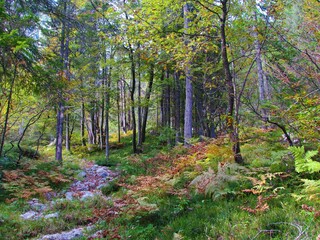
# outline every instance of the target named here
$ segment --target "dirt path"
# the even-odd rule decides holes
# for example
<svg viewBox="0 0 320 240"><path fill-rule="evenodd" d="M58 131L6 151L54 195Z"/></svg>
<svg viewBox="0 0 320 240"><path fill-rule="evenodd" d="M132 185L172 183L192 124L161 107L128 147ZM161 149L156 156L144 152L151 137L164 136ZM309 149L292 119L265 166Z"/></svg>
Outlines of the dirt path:
<svg viewBox="0 0 320 240"><path fill-rule="evenodd" d="M42 204L39 199L33 199L28 202L31 210L21 215L21 218L27 221L30 221L43 218L44 219L55 218L59 218L59 212L55 212L47 214L43 214L48 210L52 209L55 204L60 201L71 201L75 199L79 199L82 201L92 198L97 195L104 197L101 191L101 188L109 184L109 182L117 178L119 174L110 170L106 167L96 165L92 163L87 163L83 170L77 176L78 180L74 181L66 192L56 194L60 197ZM45 235L38 239L45 240L67 240L72 239L83 236L85 231L92 229L92 226L82 226L71 230L55 234ZM93 239L95 238L94 234L93 236L87 236Z"/></svg>

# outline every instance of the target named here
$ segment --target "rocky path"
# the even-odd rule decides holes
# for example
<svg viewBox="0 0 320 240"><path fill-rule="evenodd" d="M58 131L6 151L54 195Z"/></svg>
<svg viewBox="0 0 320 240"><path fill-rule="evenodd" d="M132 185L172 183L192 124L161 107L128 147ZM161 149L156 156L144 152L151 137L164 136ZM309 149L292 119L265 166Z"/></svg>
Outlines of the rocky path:
<svg viewBox="0 0 320 240"><path fill-rule="evenodd" d="M51 200L45 203L41 203L39 199L33 199L27 202L30 206L30 210L20 216L23 220L30 221L43 218L45 219L52 218L59 218L59 212L56 212L48 214L43 214L48 210L52 209L55 204L60 201L71 201L75 199L80 199L82 202L97 195L103 196L101 192L101 187L108 185L108 183L118 177L118 173L116 173L103 166L99 166L92 163L88 163L84 169L77 176L78 180L75 180L66 192L60 193L57 194L57 198L55 200ZM38 240L68 240L83 236L85 231L89 231L92 226L86 226L73 229L69 231L48 235L43 236ZM94 235L89 237L92 239L95 237Z"/></svg>

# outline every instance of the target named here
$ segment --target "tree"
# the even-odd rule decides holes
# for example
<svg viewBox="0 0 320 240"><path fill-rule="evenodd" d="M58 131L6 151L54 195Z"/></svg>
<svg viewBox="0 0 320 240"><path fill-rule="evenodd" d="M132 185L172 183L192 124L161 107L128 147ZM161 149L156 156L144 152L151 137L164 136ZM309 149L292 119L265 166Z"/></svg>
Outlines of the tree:
<svg viewBox="0 0 320 240"><path fill-rule="evenodd" d="M185 68L186 84L186 95L185 106L184 127L184 141L185 145L186 145L190 144L190 139L192 136L192 119L193 99L193 93L192 78L190 66L190 63L187 63ZM184 12L184 27L187 34L188 32L189 24L191 20L190 17L190 3L186 3L183 8ZM187 47L189 42L186 36L185 44Z"/></svg>

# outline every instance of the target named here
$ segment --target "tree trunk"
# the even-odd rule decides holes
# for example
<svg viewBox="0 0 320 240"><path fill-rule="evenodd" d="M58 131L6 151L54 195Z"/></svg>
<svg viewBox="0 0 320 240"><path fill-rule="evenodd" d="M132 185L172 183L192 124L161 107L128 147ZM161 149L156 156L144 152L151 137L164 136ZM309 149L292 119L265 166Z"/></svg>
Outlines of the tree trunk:
<svg viewBox="0 0 320 240"><path fill-rule="evenodd" d="M109 136L109 117L110 99L110 95L111 77L111 72L112 68L110 67L108 75L108 79L106 80L105 87L105 154L106 160L109 160L110 151Z"/></svg>
<svg viewBox="0 0 320 240"><path fill-rule="evenodd" d="M101 111L100 123L99 132L99 142L100 148L102 151L104 143L106 139L104 137L104 126L107 121L105 121L104 116L108 114L104 112L107 110L106 102L107 102L105 94L102 94ZM106 85L106 81L104 76L103 85Z"/></svg>
<svg viewBox="0 0 320 240"><path fill-rule="evenodd" d="M61 165L62 163L62 152L63 134L63 130L64 112L64 106L62 102L61 101L58 105L57 113L57 117L56 136L56 151L55 158Z"/></svg>
<svg viewBox="0 0 320 240"><path fill-rule="evenodd" d="M162 87L161 96L160 106L161 114L161 126L164 127L166 126L166 106L165 93L166 89L164 81L165 77L164 73L164 69L162 69L160 79Z"/></svg>
<svg viewBox="0 0 320 240"><path fill-rule="evenodd" d="M5 139L7 128L9 117L11 103L12 99L13 89L15 81L15 80L17 73L17 66L15 65L14 71L14 75L12 76L9 93L6 110L5 119L3 128L1 136L0 149L0 157L2 156L3 152L3 150Z"/></svg>
<svg viewBox="0 0 320 240"><path fill-rule="evenodd" d="M227 122L227 126L231 141L233 145L233 150L235 162L242 164L243 160L240 150L240 146L238 136L238 132L234 128L234 103L235 99L234 92L234 87L232 79L232 75L230 70L230 66L227 53L226 35L225 31L225 27L227 19L228 11L227 7L228 3L228 0L222 0L222 13L220 29L221 39L221 54L222 58L226 84L228 93L228 105Z"/></svg>
<svg viewBox="0 0 320 240"><path fill-rule="evenodd" d="M130 93L131 105L132 131L132 143L133 153L137 153L137 149L136 132L136 127L135 108L135 100L134 98L136 81L134 55L132 48L130 44L130 54L129 52L131 63L131 75L132 79L131 84L131 89Z"/></svg>
<svg viewBox="0 0 320 240"><path fill-rule="evenodd" d="M261 49L262 47L260 41L259 42L258 30L256 26L254 26L254 29L253 34L255 39L254 43L256 52L256 61L258 77L259 100L259 102L263 104L267 98L268 94L266 88L268 88L266 81L266 76L264 71L263 70L261 54ZM262 107L261 112L264 123L267 123L268 113L267 109L264 107ZM254 15L255 19L255 23L257 24L257 14L255 11ZM263 128L266 128L266 125L264 124Z"/></svg>
<svg viewBox="0 0 320 240"><path fill-rule="evenodd" d="M120 81L118 81L117 84L117 129L118 139L118 143L122 142L121 141L121 122L120 118L121 114L120 103L120 98L121 90Z"/></svg>
<svg viewBox="0 0 320 240"><path fill-rule="evenodd" d="M174 83L175 81L174 88L174 97L173 95L174 101L174 126L176 134L175 139L175 141L176 143L180 142L181 134L181 111L181 93L180 74L177 72L175 72L174 75Z"/></svg>
<svg viewBox="0 0 320 240"><path fill-rule="evenodd" d="M126 96L125 85L124 80L120 80L119 85L120 83L120 90L121 108L121 124L123 132L126 133L127 131L127 126L126 109Z"/></svg>
<svg viewBox="0 0 320 240"><path fill-rule="evenodd" d="M185 108L184 125L184 142L185 146L190 144L190 139L192 136L192 116L193 98L193 94L192 77L190 69L190 63L188 63L185 68L185 72L186 80L185 79L186 85ZM186 3L183 8L184 12L184 24L185 32L187 32L189 27L190 19L188 16L189 12L190 13L189 5L190 4ZM189 42L187 38L187 36L185 42L186 47L188 47Z"/></svg>
<svg viewBox="0 0 320 240"><path fill-rule="evenodd" d="M84 102L82 98L81 102L82 100L81 107L81 115L80 126L81 130L80 128L81 134L81 142L82 146L86 146L85 135L85 111Z"/></svg>
<svg viewBox="0 0 320 240"><path fill-rule="evenodd" d="M69 117L70 119L70 114L68 113L67 112L65 117L66 131L65 137L66 143L66 150L69 151L70 151L70 122L68 121L70 121Z"/></svg>
<svg viewBox="0 0 320 240"><path fill-rule="evenodd" d="M142 130L141 128L142 139L142 143L145 142L146 138L146 129L148 116L149 104L150 99L151 95L152 88L154 77L154 64L152 64L150 65L149 76L149 80L147 90L145 97L145 105L143 109Z"/></svg>
<svg viewBox="0 0 320 240"><path fill-rule="evenodd" d="M138 56L138 145L140 149L142 145L142 115L141 98L141 67L140 56Z"/></svg>

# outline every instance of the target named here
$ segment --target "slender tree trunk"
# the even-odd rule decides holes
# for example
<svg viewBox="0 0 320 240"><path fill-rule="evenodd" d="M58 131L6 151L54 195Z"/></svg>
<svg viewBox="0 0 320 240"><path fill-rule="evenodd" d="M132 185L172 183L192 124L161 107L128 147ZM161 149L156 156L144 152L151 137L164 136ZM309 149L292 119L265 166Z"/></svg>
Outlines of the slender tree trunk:
<svg viewBox="0 0 320 240"><path fill-rule="evenodd" d="M190 144L190 139L192 136L192 116L193 98L193 94L192 77L190 67L191 63L188 63L185 68L185 72L186 80L185 79L186 85L186 92L185 103L184 134L184 142L185 146ZM189 5L190 4L186 3L183 8L184 12L184 27L186 32L188 31L189 25L191 21L188 15L190 12ZM187 36L185 42L186 47L188 47L189 42L187 38Z"/></svg>
<svg viewBox="0 0 320 240"><path fill-rule="evenodd" d="M141 98L141 67L140 56L138 56L138 145L140 149L142 145L142 115Z"/></svg>
<svg viewBox="0 0 320 240"><path fill-rule="evenodd" d="M62 155L63 131L64 113L65 109L62 91L60 89L59 91L59 100L57 112L57 116L56 137L56 152L55 157L57 161L61 164L62 164ZM62 78L67 78L68 76L67 70L68 72L67 46L66 42L67 36L67 25L66 21L67 13L67 0L62 3L64 4L63 9L64 7L64 17L62 21L61 43L60 44L60 55L62 63L63 69L62 74Z"/></svg>
<svg viewBox="0 0 320 240"><path fill-rule="evenodd" d="M174 126L176 134L175 138L175 142L177 143L180 142L181 134L181 111L181 93L180 74L177 72L175 72L174 75L174 80L175 84L174 91Z"/></svg>
<svg viewBox="0 0 320 240"><path fill-rule="evenodd" d="M118 132L117 130L118 136L118 143L122 142L121 141L121 122L120 115L121 117L120 101L120 96L121 90L120 81L118 81L117 84L117 91L118 89L117 98L117 128Z"/></svg>
<svg viewBox="0 0 320 240"><path fill-rule="evenodd" d="M70 119L70 114L68 113L67 112L65 117L66 133L66 137L65 135L66 143L66 150L69 151L70 151L70 121L69 117Z"/></svg>
<svg viewBox="0 0 320 240"><path fill-rule="evenodd" d="M222 13L220 29L221 39L221 54L222 58L226 84L228 93L228 106L227 123L228 131L230 135L230 139L233 145L233 150L235 161L240 164L244 163L241 155L239 142L238 135L237 131L235 131L234 126L234 106L235 98L234 87L232 79L232 75L230 70L230 66L227 53L226 35L225 31L225 27L227 19L228 11L228 0L222 0Z"/></svg>
<svg viewBox="0 0 320 240"><path fill-rule="evenodd" d="M264 74L262 63L261 50L262 46L259 40L258 31L257 27L255 25L253 33L255 39L254 43L256 52L256 61L258 77L259 100L262 105L267 99L267 86L265 72ZM262 120L266 123L267 123L268 113L267 109L263 106L261 110L262 116ZM255 11L254 15L255 19L255 23L257 24L257 14ZM266 125L264 124L263 128L266 128Z"/></svg>
<svg viewBox="0 0 320 240"><path fill-rule="evenodd" d="M5 139L6 134L7 130L8 121L9 121L10 108L12 100L13 89L15 81L15 80L17 73L17 67L15 64L14 72L13 76L12 76L9 93L6 110L5 119L3 128L1 136L0 149L0 158L3 154L3 150Z"/></svg>
<svg viewBox="0 0 320 240"><path fill-rule="evenodd" d="M156 109L156 125L158 130L160 126L160 122L159 115L160 115L159 111L161 111L161 101L160 104L157 100ZM158 98L159 100L159 97Z"/></svg>
<svg viewBox="0 0 320 240"><path fill-rule="evenodd" d="M165 76L164 74L164 70L162 70L160 80L162 84L161 99L160 103L161 121L161 126L164 127L166 126L166 107L165 92L166 90L164 80Z"/></svg>
<svg viewBox="0 0 320 240"><path fill-rule="evenodd" d="M61 164L62 164L62 152L63 134L63 129L64 113L65 109L63 104L61 101L58 105L57 113L57 117L56 136L56 152L55 157L57 161Z"/></svg>
<svg viewBox="0 0 320 240"><path fill-rule="evenodd" d="M150 65L149 76L149 80L147 90L145 97L145 104L146 104L143 110L142 128L141 130L142 138L142 143L145 142L146 138L146 130L148 115L149 107L149 103L151 95L152 88L154 77L154 64L152 64Z"/></svg>
<svg viewBox="0 0 320 240"><path fill-rule="evenodd" d="M63 58L64 64L64 68L65 76L68 83L70 80L70 70L69 55L69 51L70 31L70 23L68 20L64 19L66 27L65 32L64 56ZM69 118L70 114L67 111L67 114L65 118L66 130L65 138L66 144L66 150L69 151L70 151L71 147L70 142ZM68 7L66 4L66 7L65 12L67 18L68 16ZM65 100L68 101L68 99Z"/></svg>
<svg viewBox="0 0 320 240"><path fill-rule="evenodd" d="M124 80L120 80L120 88L121 104L121 124L123 132L126 133L127 131L127 126L126 109L126 98L125 85Z"/></svg>
<svg viewBox="0 0 320 240"><path fill-rule="evenodd" d="M105 147L105 154L106 160L109 160L110 151L109 136L109 117L110 99L110 94L111 78L111 74L112 68L110 67L108 75L108 79L106 80L105 91Z"/></svg>
<svg viewBox="0 0 320 240"><path fill-rule="evenodd" d="M80 126L81 130L80 128L81 134L81 142L82 146L86 146L85 135L85 111L84 102L82 98L81 107L81 115Z"/></svg>
<svg viewBox="0 0 320 240"><path fill-rule="evenodd" d="M91 144L96 144L96 129L95 118L96 120L95 113L95 103L93 102L91 106L92 106L90 113L90 123L91 127L90 125L91 133Z"/></svg>
<svg viewBox="0 0 320 240"><path fill-rule="evenodd" d="M132 76L131 87L130 96L131 102L132 128L132 143L133 153L137 153L137 149L136 132L136 127L135 108L135 101L134 97L136 84L136 77L135 66L133 49L132 48L130 44L130 51L131 69L131 78Z"/></svg>
<svg viewBox="0 0 320 240"><path fill-rule="evenodd" d="M105 131L104 130L104 126L107 121L105 121L104 116L108 114L104 111L108 108L105 105L107 101L106 100L106 96L103 96L106 94L102 94L101 112L100 122L99 133L100 136L99 137L100 141L99 139L100 148L102 151L105 139L104 136ZM104 85L106 85L105 78L103 84Z"/></svg>

